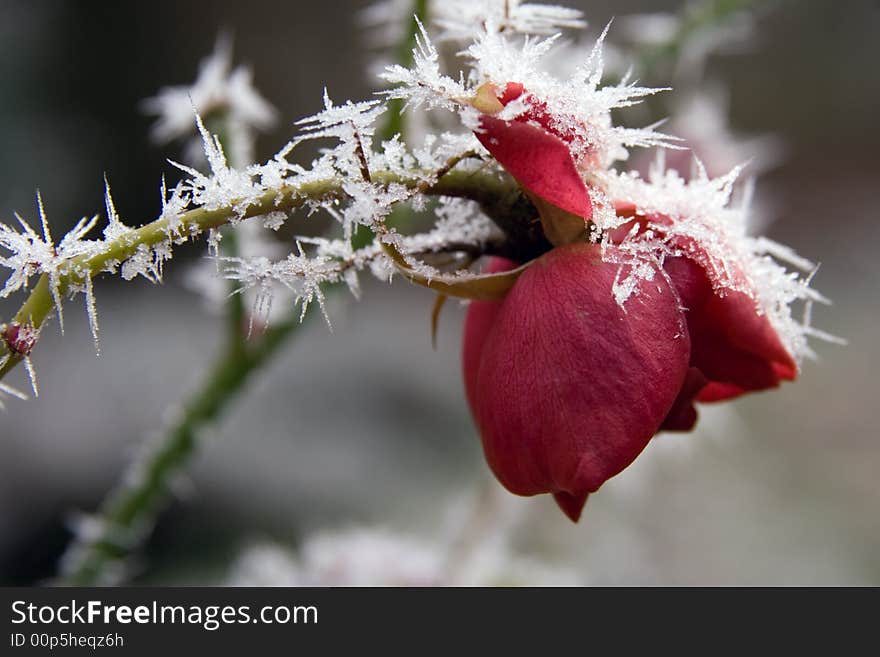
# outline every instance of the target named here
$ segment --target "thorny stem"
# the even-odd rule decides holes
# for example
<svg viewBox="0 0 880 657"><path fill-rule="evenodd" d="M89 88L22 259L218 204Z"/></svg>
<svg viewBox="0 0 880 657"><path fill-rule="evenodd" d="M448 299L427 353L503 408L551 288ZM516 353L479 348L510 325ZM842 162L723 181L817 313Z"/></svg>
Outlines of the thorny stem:
<svg viewBox="0 0 880 657"><path fill-rule="evenodd" d="M62 570L56 584L79 586L113 583L107 579L120 577L121 573L108 568L109 564L123 560L152 528L155 517L168 497L173 477L189 459L196 447L199 429L216 420L242 388L248 377L269 359L301 325L298 318L291 317L287 321L271 326L254 344L245 344L242 350L227 349L206 377L204 385L190 401L162 439L140 459L131 464L115 489L108 495L98 511L93 529L78 534L62 560Z"/></svg>
<svg viewBox="0 0 880 657"><path fill-rule="evenodd" d="M251 374L267 361L300 325L298 318L292 316L284 322L271 326L261 335L236 347L231 343L207 376L204 385L189 402L155 449L143 459L132 464L120 483L107 497L98 512L92 531L79 534L65 554L59 584L84 585L100 583L114 572L106 567L129 554L152 525L155 516L168 495L171 478L187 461L195 448L198 429L216 420L243 387ZM429 185L417 179L404 179L386 172L373 172L372 179L383 183L398 182L428 194L465 197L485 203L498 196L505 197L511 193L501 178L480 173L448 171L444 167L442 178ZM276 206L274 193L268 204L258 203L259 209L249 208L245 216L257 216L275 208L292 209L311 199L342 196L339 182L312 183L308 189L288 190ZM218 211L195 210L185 214L182 219L187 226L214 228L231 219L231 213L226 209L227 216L217 216ZM45 282L46 300L33 300L36 288L28 301L32 307L24 317L37 317L34 308L39 309L48 303L44 319L51 310L51 294ZM161 229L155 243L166 237ZM153 231L145 231L144 236L154 237ZM113 245L114 250L123 249L122 245ZM187 217L193 213L201 213L194 217Z"/></svg>
<svg viewBox="0 0 880 657"><path fill-rule="evenodd" d="M395 54L397 63L405 67L411 67L415 62L414 51L417 45L417 37L419 33L419 20L423 25L428 23L429 17L429 0L413 0L408 25L404 35L397 47ZM404 99L394 98L387 101L386 121L377 134L380 142L392 140L399 133L402 137L405 131ZM372 230L365 226L361 226L356 229L352 237L352 247L356 250L370 244L375 236ZM406 206L398 206L386 220L387 224L393 226L405 224L412 214Z"/></svg>
<svg viewBox="0 0 880 657"><path fill-rule="evenodd" d="M230 281L228 287L229 295L226 300L224 306L227 315L228 349L233 350L240 350L247 336L245 329L246 314L243 295L237 293L237 287L234 281ZM203 119L210 132L216 135L222 145L229 146L229 112L224 109L214 111ZM222 234L222 240L220 248L225 257L234 258L239 256L239 236L235 226L226 226ZM242 168L247 166L250 162L242 161L241 155L231 148L225 148L229 162L233 168Z"/></svg>
<svg viewBox="0 0 880 657"><path fill-rule="evenodd" d="M137 546L152 528L157 514L168 496L171 478L188 461L196 446L198 429L216 420L242 389L251 374L261 367L297 330L302 321L293 314L284 322L276 324L254 339L248 341L244 333L245 316L242 295L234 294L227 305L229 328L227 347L206 377L205 384L191 399L173 425L151 451L130 466L120 482L105 499L99 510L91 532L78 532L62 559L62 571L57 583L73 585L95 584L123 574L121 569L107 568L112 563L121 563ZM466 192L469 180L456 181L455 176L446 176L458 161L473 154L467 154L435 172L432 179L447 184L447 191L436 191L426 179L415 185L416 193L470 196L484 205L510 195L510 189L495 195L484 184L493 182L485 179L472 190L473 196ZM401 61L411 63L418 23L413 17L408 33L398 49ZM389 139L404 129L402 106L392 108L383 133ZM316 190L318 197L303 195L301 190L291 196L291 208L297 206L293 198L298 195L308 199L339 195L339 189ZM235 231L227 231L224 245L228 255L236 256L237 244ZM425 19L428 0L415 0L414 13ZM376 176L388 184L394 178L380 173ZM5 372L0 366L0 379Z"/></svg>
<svg viewBox="0 0 880 657"><path fill-rule="evenodd" d="M277 211L291 211L313 200L343 199L342 180L328 179L267 192L240 215L231 206L214 209L197 208L172 218L160 218L135 230L130 234L109 242L105 251L90 257L81 256L71 259L66 272L58 276L59 291L62 296L74 285L83 285L86 275L93 277L109 268L112 263L125 261L133 256L141 246L152 247L173 238L184 239L237 221ZM468 198L490 208L517 193L511 181L492 172L450 171L442 178L424 188L423 194ZM11 323L41 329L53 311L54 303L48 277L43 275L14 317ZM424 184L423 180L415 174L411 179L384 170L372 173L373 181L384 184L400 183L414 190ZM11 351L5 339L0 341L0 361L9 356L0 368L0 379L22 361L25 355Z"/></svg>
<svg viewBox="0 0 880 657"><path fill-rule="evenodd" d="M417 37L419 30L416 18L426 25L428 21L428 0L413 0L411 15L405 35L398 45L395 60L401 65L408 68L412 66L414 62L413 50L415 49ZM403 99L390 99L388 103L388 118L383 128L377 135L383 142L391 139L397 134L404 132L404 119L403 115L404 103Z"/></svg>

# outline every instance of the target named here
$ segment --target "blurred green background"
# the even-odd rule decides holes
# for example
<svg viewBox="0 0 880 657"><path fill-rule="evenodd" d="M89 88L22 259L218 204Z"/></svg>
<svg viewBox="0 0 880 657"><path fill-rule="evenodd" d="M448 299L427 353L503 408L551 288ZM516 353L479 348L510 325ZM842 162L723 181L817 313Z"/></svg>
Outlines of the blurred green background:
<svg viewBox="0 0 880 657"><path fill-rule="evenodd" d="M850 341L845 348L817 343L819 362L808 362L798 383L707 411L694 434L659 437L633 465L592 498L579 525L571 525L547 498L513 501L524 511L510 540L525 551L577 573L578 581L596 584L880 584L880 439L876 374L880 365L878 286L880 282L880 129L880 2L784 1L761 15L750 49L710 57L707 75L729 90L732 126L746 133L776 133L786 144L786 159L758 182L774 208L768 234L822 265L814 285L834 301L833 307L816 309L815 324ZM378 524L434 539L445 530L451 510L486 479L486 469L460 386L458 360L461 308L451 303L442 319L437 350L432 352L428 327L432 296L398 281L391 287L370 281L360 303L334 299L329 308L335 331L315 321L251 385L220 426L211 431L144 553L136 581L147 583L219 582L242 545L258 536L292 544L316 530ZM148 142L149 119L138 111L138 102L165 85L190 83L221 28L234 33L236 61L252 65L257 88L278 108L282 121L257 144L260 158L268 157L293 134L292 121L319 109L324 85L336 99L369 97L375 87L354 15L366 2L108 2L0 0L0 218L9 223L15 210L34 219L33 190L40 188L56 236L76 219L102 209L102 174L107 171L121 216L131 224L149 220L159 212L159 178L179 151ZM0 584L28 584L51 576L69 535L65 524L73 510L93 510L141 442L161 427L163 411L194 389L222 337L222 326L181 283L188 263L204 253L201 245L180 249L163 286L103 279L96 283L104 352L96 359L82 304L69 304L65 337L52 324L33 358L42 381L39 400L10 403L0 419ZM679 2L579 2L595 32L614 15L676 9ZM0 303L0 317L9 318L20 297ZM11 382L27 387L22 371Z"/></svg>

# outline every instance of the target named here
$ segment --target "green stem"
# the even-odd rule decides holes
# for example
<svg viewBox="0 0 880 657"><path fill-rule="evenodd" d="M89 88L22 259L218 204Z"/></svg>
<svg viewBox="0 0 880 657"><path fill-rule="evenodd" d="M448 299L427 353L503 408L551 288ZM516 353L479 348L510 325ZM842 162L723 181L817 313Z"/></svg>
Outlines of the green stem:
<svg viewBox="0 0 880 657"><path fill-rule="evenodd" d="M86 276L93 277L109 268L111 264L122 262L132 257L140 247L153 247L177 236L193 236L234 222L240 217L245 219L277 211L290 211L314 200L343 199L345 195L342 187L343 181L336 178L306 183L297 187L288 186L269 191L239 214L234 208L234 203L227 207L212 209L199 208L185 212L175 218L160 218L122 237L108 242L102 252L90 257L81 256L71 259L64 273L58 274L57 281L60 294L64 295L72 285L83 285ZM435 183L421 190L426 194L468 198L484 204L491 204L511 194L511 182L491 172L451 171ZM48 277L44 273L12 320L14 324L41 329L53 311L54 303ZM4 339L0 341L0 380L24 359L24 355L12 352ZM421 189L422 183L415 175L408 179L392 172L373 172L373 179L381 184L400 183L411 189ZM172 233L174 225L180 226Z"/></svg>
<svg viewBox="0 0 880 657"><path fill-rule="evenodd" d="M196 447L198 431L207 424L215 422L241 390L251 374L262 366L302 324L292 316L288 320L271 327L252 344L241 350L226 350L206 377L204 386L190 400L181 414L154 449L130 465L117 486L105 499L97 514L98 520L94 529L77 535L62 561L62 571L56 583L62 585L82 586L114 583L108 580L120 571L107 567L122 561L151 529L157 515L170 495L170 481L189 459Z"/></svg>
<svg viewBox="0 0 880 657"><path fill-rule="evenodd" d="M406 68L411 67L414 63L413 51L416 46L417 36L419 32L418 22L415 17L425 25L428 20L428 0L414 0L412 8L412 16L409 20L406 32L397 47L395 55L395 61ZM402 135L405 131L405 120L403 115L404 101L400 99L390 99L387 104L388 110L386 114L387 118L385 125L377 134L380 140L385 141L392 139L397 133Z"/></svg>
<svg viewBox="0 0 880 657"><path fill-rule="evenodd" d="M179 418L153 450L130 466L118 485L105 499L98 512L94 531L77 534L62 560L63 569L57 583L71 585L91 585L105 583L109 576L123 572L121 568L108 568L112 563L121 563L151 530L157 516L169 495L169 482L174 474L186 464L196 448L198 431L202 426L215 421L241 391L250 375L258 369L279 349L302 323L292 314L284 323L276 324L249 342L244 334L245 314L242 296L236 293L228 301L228 334L227 347L207 377L204 385L190 400ZM381 173L374 174L373 179L387 183L394 181L414 186L417 192L464 196L478 201L485 206L499 206L499 200L510 197L510 189L495 179L480 178L478 186L473 187L474 173L463 176L449 175L448 169L436 174L441 183L428 188ZM402 103L394 100L381 136L386 140L403 131ZM411 64L418 24L413 17L407 37L400 43L399 60ZM222 244L225 255L235 257L238 253L238 240L234 227L227 227ZM427 12L427 0L415 0L414 12L424 20ZM338 187L325 189L318 184L317 197L340 196ZM299 190L290 195L290 207L296 207L296 198L313 198ZM40 295L50 292L47 282L41 279L45 288ZM282 209L283 203L276 199L275 208ZM88 275L94 275L94 269L88 268ZM35 317L29 309L27 317Z"/></svg>
<svg viewBox="0 0 880 657"><path fill-rule="evenodd" d="M425 25L428 20L428 0L414 0L412 8L412 15L408 22L407 29L396 50L396 61L404 67L411 67L414 63L414 50L419 32L419 21ZM385 116L385 125L376 133L380 141L389 141L396 135L406 135L406 118L404 114L404 100L395 98L387 101L387 110ZM405 226L412 218L411 209L405 206L398 206L386 220L386 224L393 227ZM352 237L352 247L356 250L364 247L371 243L375 236L371 229L362 225L354 233Z"/></svg>
<svg viewBox="0 0 880 657"><path fill-rule="evenodd" d="M231 342L207 376L204 385L189 401L180 415L153 450L130 466L118 485L105 499L97 514L94 527L77 535L62 560L63 568L57 584L85 586L105 583L122 571L108 566L123 561L150 530L169 495L169 484L174 474L184 466L196 448L198 429L216 420L242 390L250 375L268 361L301 324L293 313L285 322L273 325L251 341ZM373 180L402 182L426 193L472 198L488 206L511 195L510 183L496 176L449 171L430 187L381 172L373 173ZM339 192L333 186L317 184L313 191L325 197ZM51 295L47 284L43 294Z"/></svg>
<svg viewBox="0 0 880 657"><path fill-rule="evenodd" d="M243 295L239 293L238 286L235 281L231 281L228 287L229 295L225 303L227 319L227 333L228 350L241 350L247 339L245 327L247 320ZM239 256L239 237L234 227L228 227L224 232L221 247L224 256L234 258Z"/></svg>

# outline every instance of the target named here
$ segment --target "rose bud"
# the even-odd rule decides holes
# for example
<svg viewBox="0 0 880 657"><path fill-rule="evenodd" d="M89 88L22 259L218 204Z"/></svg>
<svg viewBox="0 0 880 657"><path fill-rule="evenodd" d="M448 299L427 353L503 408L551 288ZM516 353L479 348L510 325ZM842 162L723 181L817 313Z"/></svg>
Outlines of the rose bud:
<svg viewBox="0 0 880 657"><path fill-rule="evenodd" d="M554 249L524 266L503 301L474 301L467 315L463 357L467 394L491 469L511 492L526 495L551 492L568 516L576 521L589 493L627 466L658 430L690 430L698 419L694 403L724 400L797 378L799 360L810 353L805 338L810 335L833 339L792 316L791 304L824 300L801 276L787 271L776 259L808 272L812 266L785 247L747 234L745 208L730 206L731 190L739 170L713 180L698 165L697 175L686 181L673 172L659 171L648 180L607 169L622 145L661 145L667 137L650 131L615 133L608 117L590 107L623 107L629 102L593 99L578 116L571 113L581 105L579 98L538 97L518 83L486 83L479 88L471 104L481 113L475 135L536 206L544 233ZM611 93L636 97L653 90L619 87ZM494 260L493 271L511 270L513 263Z"/></svg>
<svg viewBox="0 0 880 657"><path fill-rule="evenodd" d="M602 261L599 246L583 243L561 246L543 255L523 272L502 302L475 301L470 305L465 326L463 358L466 393L480 432L486 458L496 476L513 494L530 495L551 492L566 515L576 522L589 494L631 463L660 428L684 384L690 356L690 343L677 293L659 272L621 307L611 291L620 266ZM491 264L494 271L510 269L513 263L497 259Z"/></svg>

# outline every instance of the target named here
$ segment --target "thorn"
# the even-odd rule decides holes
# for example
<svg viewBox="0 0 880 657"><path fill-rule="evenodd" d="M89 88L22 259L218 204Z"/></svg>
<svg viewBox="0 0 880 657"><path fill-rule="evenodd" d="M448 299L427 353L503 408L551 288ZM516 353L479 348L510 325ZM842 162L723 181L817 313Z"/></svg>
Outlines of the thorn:
<svg viewBox="0 0 880 657"><path fill-rule="evenodd" d="M99 357L101 353L99 337L99 330L93 285L93 281L91 275L87 274L84 280L87 311L90 328L93 337L96 354Z"/></svg>
<svg viewBox="0 0 880 657"><path fill-rule="evenodd" d="M6 384L0 383L0 392L10 396L14 397L23 401L27 401L29 399L26 394L13 387Z"/></svg>
<svg viewBox="0 0 880 657"><path fill-rule="evenodd" d="M60 333L63 336L65 332L64 317L62 303L62 297L56 275L50 273L49 280L50 290L54 305L58 316Z"/></svg>
<svg viewBox="0 0 880 657"><path fill-rule="evenodd" d="M163 172L161 179L160 191L161 199L163 214L167 206L167 191L166 178Z"/></svg>
<svg viewBox="0 0 880 657"><path fill-rule="evenodd" d="M23 358L25 367L28 374L35 399L39 397L39 393L37 377L35 369L32 360L28 354Z"/></svg>
<svg viewBox="0 0 880 657"><path fill-rule="evenodd" d="M448 296L441 294L437 294L432 311L431 322L431 335L432 347L435 351L437 347L437 331L440 314L448 298Z"/></svg>
<svg viewBox="0 0 880 657"><path fill-rule="evenodd" d="M44 241L48 245L53 245L52 237L50 232L41 194L39 188L36 193L36 198L41 221Z"/></svg>
<svg viewBox="0 0 880 657"><path fill-rule="evenodd" d="M105 193L105 205L108 223L111 227L121 223L113 200L111 194L109 182L106 172L104 173Z"/></svg>

